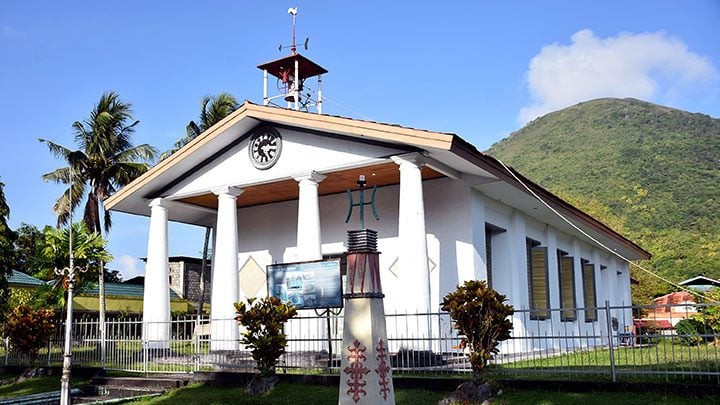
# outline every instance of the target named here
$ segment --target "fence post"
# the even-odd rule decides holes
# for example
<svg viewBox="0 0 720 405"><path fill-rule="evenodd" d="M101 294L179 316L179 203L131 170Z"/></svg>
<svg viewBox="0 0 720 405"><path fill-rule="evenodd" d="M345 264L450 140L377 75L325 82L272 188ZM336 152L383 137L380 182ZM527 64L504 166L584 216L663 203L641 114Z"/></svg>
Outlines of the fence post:
<svg viewBox="0 0 720 405"><path fill-rule="evenodd" d="M612 381L616 383L616 373L614 353L613 340L613 334L609 300L605 300L605 305L606 318L608 334L609 351Z"/></svg>
<svg viewBox="0 0 720 405"><path fill-rule="evenodd" d="M48 338L47 353L47 367L50 367L51 363L51 354L52 342L52 338L50 338L49 340Z"/></svg>
<svg viewBox="0 0 720 405"><path fill-rule="evenodd" d="M9 355L10 349L9 342L9 338L6 337L4 340L5 348L5 366L8 366L9 362Z"/></svg>

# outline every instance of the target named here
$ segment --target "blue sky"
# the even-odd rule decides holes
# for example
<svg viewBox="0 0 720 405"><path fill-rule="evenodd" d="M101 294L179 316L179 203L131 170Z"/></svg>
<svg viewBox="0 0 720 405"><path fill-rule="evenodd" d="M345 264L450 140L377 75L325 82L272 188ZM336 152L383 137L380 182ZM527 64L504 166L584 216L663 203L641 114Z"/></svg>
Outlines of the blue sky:
<svg viewBox="0 0 720 405"><path fill-rule="evenodd" d="M183 132L188 121L197 117L201 97L226 91L259 104L262 96L262 76L256 65L284 55L277 51L279 43L289 44L291 21L286 8L298 6L298 38L310 37L310 50L301 52L331 71L324 79L325 112L456 133L484 150L536 116L586 100L601 97L634 97L720 118L720 1L614 1L592 2L566 1L441 2L219 1L127 1L119 2L0 1L0 175L11 210L10 225L15 228L24 222L40 227L56 222L50 208L63 187L42 182L41 175L62 166L36 138L45 138L72 147L72 122L85 118L103 91L114 90L134 105L135 117L141 121L134 139L166 151ZM115 260L110 267L121 269L127 278L143 272L137 258L146 255L148 219L116 213L108 241ZM202 230L174 224L170 230L170 255L198 255L202 248Z"/></svg>

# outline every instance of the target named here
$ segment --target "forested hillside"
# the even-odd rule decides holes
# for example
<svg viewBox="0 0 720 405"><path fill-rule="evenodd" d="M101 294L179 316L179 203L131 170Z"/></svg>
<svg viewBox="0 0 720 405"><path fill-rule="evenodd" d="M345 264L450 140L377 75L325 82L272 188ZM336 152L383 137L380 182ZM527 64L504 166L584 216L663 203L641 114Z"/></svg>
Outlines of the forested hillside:
<svg viewBox="0 0 720 405"><path fill-rule="evenodd" d="M686 112L633 99L598 99L573 106L536 119L520 130L492 146L488 153L506 162L533 180L598 218L638 243L653 254L653 258L647 265L655 271L677 282L697 275L720 278L720 120L705 115ZM667 292L671 287L653 281L639 272L633 272L642 284L634 293L637 300L647 301L651 295Z"/></svg>

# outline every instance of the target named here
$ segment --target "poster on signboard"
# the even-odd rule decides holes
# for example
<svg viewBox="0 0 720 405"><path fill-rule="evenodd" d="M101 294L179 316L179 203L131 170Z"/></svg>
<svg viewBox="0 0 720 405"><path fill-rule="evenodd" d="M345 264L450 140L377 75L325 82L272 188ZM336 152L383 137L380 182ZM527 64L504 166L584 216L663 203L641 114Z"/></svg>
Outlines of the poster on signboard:
<svg viewBox="0 0 720 405"><path fill-rule="evenodd" d="M284 302L292 304L298 309L342 308L342 293L340 263L339 259L317 261L267 265L267 277L268 295L278 298Z"/></svg>

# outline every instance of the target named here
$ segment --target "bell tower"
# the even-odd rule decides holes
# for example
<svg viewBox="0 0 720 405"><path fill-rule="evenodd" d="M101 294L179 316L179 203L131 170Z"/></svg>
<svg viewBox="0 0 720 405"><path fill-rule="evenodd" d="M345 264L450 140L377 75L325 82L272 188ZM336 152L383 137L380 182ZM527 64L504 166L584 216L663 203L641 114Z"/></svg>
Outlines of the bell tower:
<svg viewBox="0 0 720 405"><path fill-rule="evenodd" d="M291 8L287 11L292 17L292 40L291 45L280 45L279 50L290 48L290 55L258 66L263 72L263 105L281 105L276 102L284 99L287 108L308 111L315 109L320 115L322 111L322 76L327 70L297 52L296 35L296 16L298 11L298 7ZM275 78L277 85L277 94L269 96L269 74ZM306 84L306 80L313 77L317 77L317 86L314 90ZM307 51L309 38L304 41L303 47Z"/></svg>

